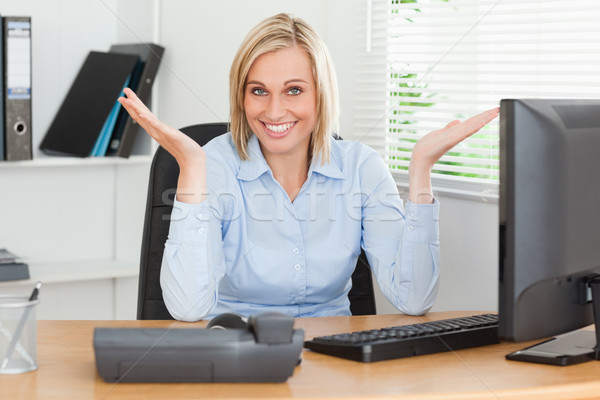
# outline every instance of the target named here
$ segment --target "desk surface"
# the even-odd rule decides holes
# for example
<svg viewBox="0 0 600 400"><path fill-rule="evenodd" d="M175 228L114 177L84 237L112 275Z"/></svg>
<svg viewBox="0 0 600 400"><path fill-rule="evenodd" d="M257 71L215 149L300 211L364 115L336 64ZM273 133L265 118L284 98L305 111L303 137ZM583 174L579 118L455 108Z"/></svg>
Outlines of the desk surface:
<svg viewBox="0 0 600 400"><path fill-rule="evenodd" d="M7 399L181 399L228 399L233 398L278 399L298 398L315 399L339 398L388 399L401 397L405 399L514 399L523 397L548 400L557 399L590 399L600 397L600 362L592 362L566 367L558 367L510 361L505 360L504 355L529 343L502 343L490 346L367 364L336 358L304 350L302 363L285 383L151 384L108 384L97 375L92 344L94 327L202 327L205 322L191 324L171 321L38 321L38 370L20 375L0 375L0 399ZM389 315L350 317L306 318L296 320L295 327L305 329L307 339L320 335L413 323L422 321L470 315L464 312L431 313L424 317L411 317L403 315Z"/></svg>

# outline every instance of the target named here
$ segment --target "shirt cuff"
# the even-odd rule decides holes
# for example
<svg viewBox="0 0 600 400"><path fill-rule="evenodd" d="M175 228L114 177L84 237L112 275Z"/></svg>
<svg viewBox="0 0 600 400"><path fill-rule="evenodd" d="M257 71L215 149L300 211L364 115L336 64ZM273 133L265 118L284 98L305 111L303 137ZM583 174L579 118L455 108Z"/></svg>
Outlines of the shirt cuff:
<svg viewBox="0 0 600 400"><path fill-rule="evenodd" d="M418 204L407 201L406 206L404 233L405 239L415 242L422 243L430 243L439 241L439 216L440 204L435 198L433 204Z"/></svg>
<svg viewBox="0 0 600 400"><path fill-rule="evenodd" d="M184 203L180 202L175 198L171 215L169 233L169 240L180 243L195 244L199 244L206 240L207 235L211 209L207 201L195 204L191 203Z"/></svg>

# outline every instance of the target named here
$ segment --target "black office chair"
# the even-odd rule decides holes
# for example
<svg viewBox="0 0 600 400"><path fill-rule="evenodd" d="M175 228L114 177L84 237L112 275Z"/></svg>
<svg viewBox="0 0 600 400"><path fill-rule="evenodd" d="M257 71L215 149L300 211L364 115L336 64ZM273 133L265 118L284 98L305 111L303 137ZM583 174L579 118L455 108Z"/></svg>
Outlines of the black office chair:
<svg viewBox="0 0 600 400"><path fill-rule="evenodd" d="M155 153L151 167L141 250L137 318L141 319L156 320L173 319L165 306L160 285L160 272L165 242L168 234L170 217L179 173L179 168L175 160L167 151L160 147ZM349 295L351 314L356 315L367 315L376 313L372 276L364 251L359 257L356 268L352 276L352 288ZM209 123L189 126L180 130L202 145L219 135L228 131L227 123Z"/></svg>

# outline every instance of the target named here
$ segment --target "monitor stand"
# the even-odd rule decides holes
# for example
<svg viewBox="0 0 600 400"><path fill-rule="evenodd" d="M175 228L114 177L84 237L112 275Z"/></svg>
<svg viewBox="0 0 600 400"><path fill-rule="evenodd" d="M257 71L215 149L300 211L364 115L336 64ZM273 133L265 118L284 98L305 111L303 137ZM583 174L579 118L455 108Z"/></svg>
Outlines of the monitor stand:
<svg viewBox="0 0 600 400"><path fill-rule="evenodd" d="M595 330L585 329L581 329L557 336L545 341L518 351L508 354L505 358L512 360L531 362L563 366L571 365L593 360L600 360L600 275L594 275L587 278L587 284L591 289Z"/></svg>

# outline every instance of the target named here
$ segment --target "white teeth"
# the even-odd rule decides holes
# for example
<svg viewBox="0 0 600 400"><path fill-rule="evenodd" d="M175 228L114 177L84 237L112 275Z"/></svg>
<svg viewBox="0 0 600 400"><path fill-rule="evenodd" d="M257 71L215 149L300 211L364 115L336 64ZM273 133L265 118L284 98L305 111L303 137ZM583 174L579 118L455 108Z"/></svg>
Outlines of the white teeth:
<svg viewBox="0 0 600 400"><path fill-rule="evenodd" d="M294 124L295 123L292 122L283 124L277 125L275 125L265 124L266 128L270 130L277 133L281 133L291 128Z"/></svg>

